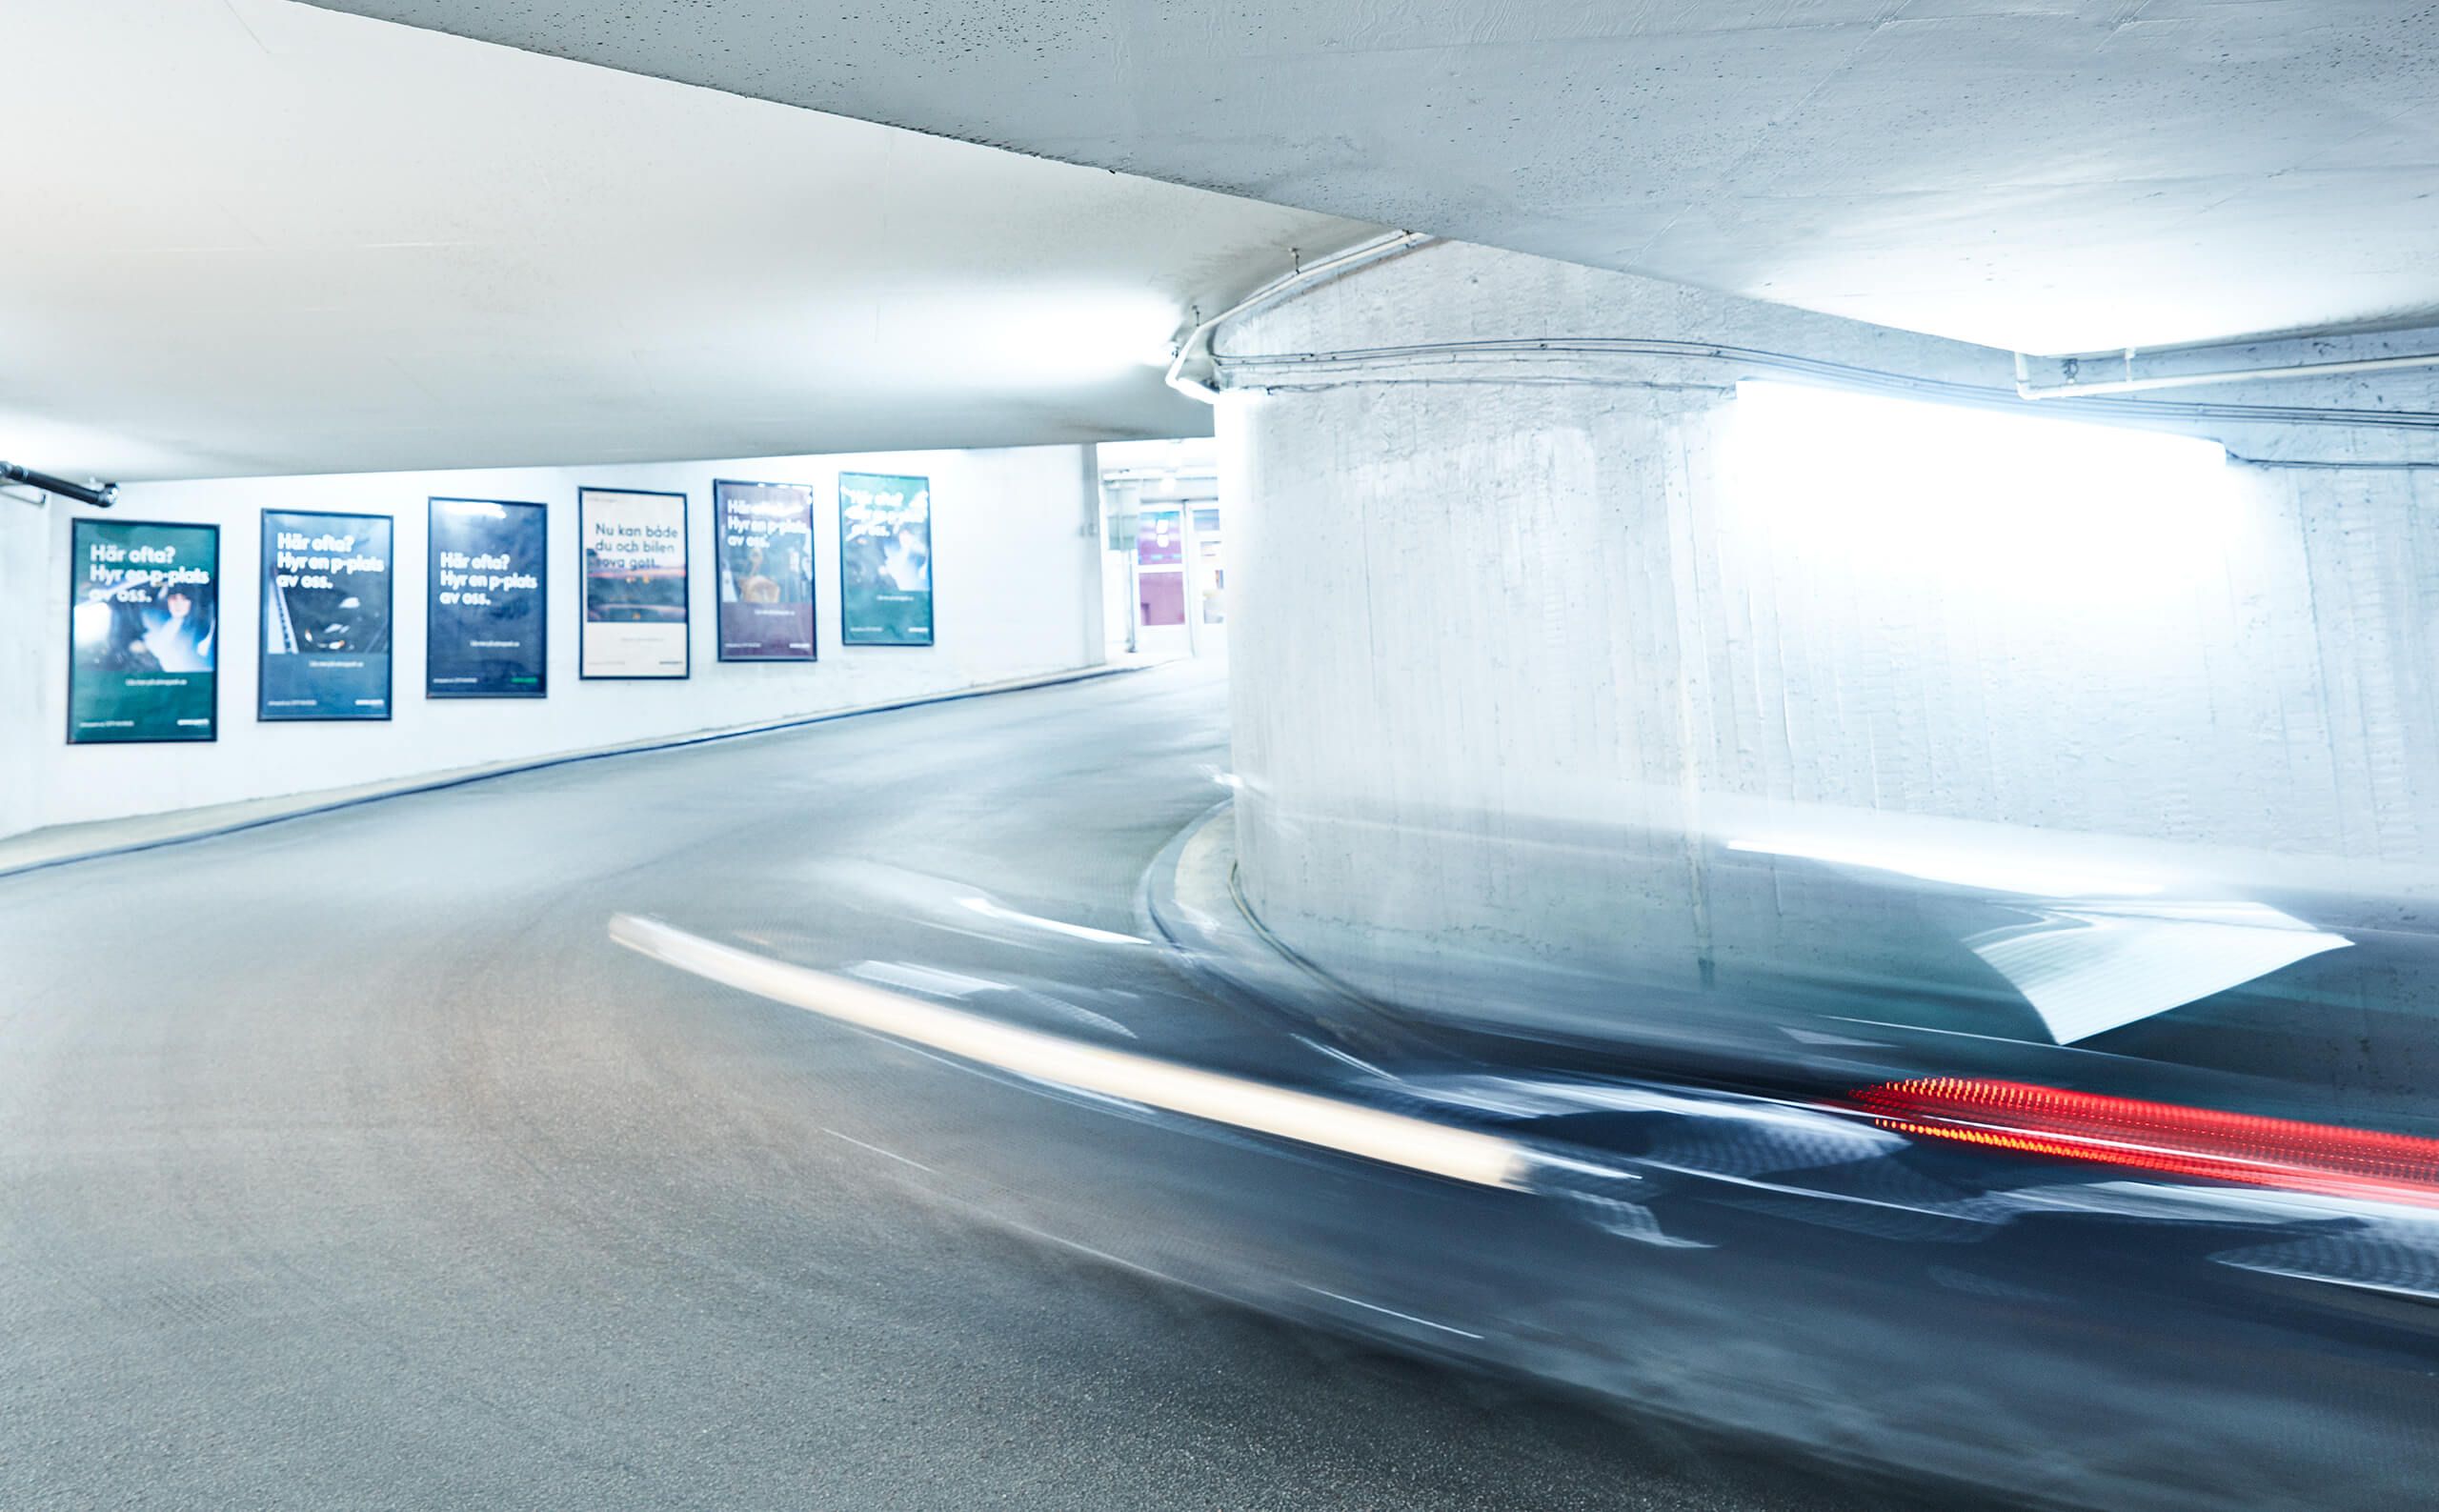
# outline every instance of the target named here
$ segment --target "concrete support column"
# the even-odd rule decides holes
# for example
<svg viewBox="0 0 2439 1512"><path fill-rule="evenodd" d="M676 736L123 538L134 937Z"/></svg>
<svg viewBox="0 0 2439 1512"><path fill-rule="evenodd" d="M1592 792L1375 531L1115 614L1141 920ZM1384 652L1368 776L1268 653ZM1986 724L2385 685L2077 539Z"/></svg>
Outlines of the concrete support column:
<svg viewBox="0 0 2439 1512"><path fill-rule="evenodd" d="M2024 1009L1968 944L1987 924L1882 905L1872 886L1940 875L1965 888L2039 897L2136 875L2148 895L2243 902L2307 890L2439 899L2439 497L2426 432L2325 424L2305 407L2364 400L2262 384L2213 394L2217 410L2160 404L2096 434L2130 457L2023 486L2050 431L2016 457L1964 449L1928 462L1943 429L2108 413L2015 403L2007 354L1624 276L1444 243L1328 282L1223 330L1218 348L1237 606L1232 670L1240 884L1281 941L1364 990L1412 1005L1496 1015L1505 995L1611 1013L1626 992L1752 983L1785 970L1974 994ZM1857 448L1829 433L1810 455L1785 455L1738 380L1789 377L1965 400L1929 415L1925 447ZM2135 475L2159 446L2184 454L2165 484Z"/></svg>
<svg viewBox="0 0 2439 1512"><path fill-rule="evenodd" d="M1694 711L1687 696L1685 537L1690 504L1704 493L1718 388L1386 384L1231 400L1222 430L1234 444L1239 598L1232 681L1240 874L1251 904L1289 940L1373 991L1408 999L1437 989L1436 979L1409 979L1421 940L1469 941L1488 956L1524 949L1554 968L1597 961L1610 933L1624 927L1690 974L1702 956L1700 913L1682 841ZM1582 851L1570 816L1658 847L1631 858Z"/></svg>

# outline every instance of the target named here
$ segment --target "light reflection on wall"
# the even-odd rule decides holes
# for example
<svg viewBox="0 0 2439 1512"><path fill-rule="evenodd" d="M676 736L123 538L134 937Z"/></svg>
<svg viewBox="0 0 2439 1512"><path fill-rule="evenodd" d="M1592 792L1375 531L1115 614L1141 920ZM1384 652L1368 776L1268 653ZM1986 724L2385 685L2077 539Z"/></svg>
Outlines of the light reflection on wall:
<svg viewBox="0 0 2439 1512"><path fill-rule="evenodd" d="M1707 674L1722 749L1701 780L1715 791L2094 833L2280 847L2300 772L2290 764L2291 717L2314 706L2315 600L2293 518L2215 443L2184 436L1773 383L1748 383L1721 418L1720 484L1701 525Z"/></svg>
<svg viewBox="0 0 2439 1512"><path fill-rule="evenodd" d="M1739 504L1750 519L1765 522L1776 550L1824 565L1832 562L1885 585L1925 578L2069 613L2110 611L2224 574L2222 558L2246 533L2221 446L2210 441L2040 415L2007 413L1758 380L1741 385L1732 410L1730 463Z"/></svg>

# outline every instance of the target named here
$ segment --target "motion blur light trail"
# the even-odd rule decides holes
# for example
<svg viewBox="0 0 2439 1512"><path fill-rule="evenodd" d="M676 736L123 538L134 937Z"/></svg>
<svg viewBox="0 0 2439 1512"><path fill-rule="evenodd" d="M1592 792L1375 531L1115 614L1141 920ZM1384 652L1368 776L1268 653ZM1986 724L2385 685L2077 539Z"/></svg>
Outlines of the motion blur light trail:
<svg viewBox="0 0 2439 1512"><path fill-rule="evenodd" d="M2018 1152L2124 1166L2177 1176L2340 1196L2439 1206L2439 1140L1986 1079L1931 1078L1885 1084L1857 1093L1856 1101L1891 1131Z"/></svg>
<svg viewBox="0 0 2439 1512"><path fill-rule="evenodd" d="M1851 1512L1809 1469L1687 1466L1682 1450L1540 1394L1482 1393L1466 1378L1213 1302L1196 1259L1245 1256L1247 1269L1435 1320L1441 1300L1274 1240L1334 1224L1361 1254L1387 1191L1473 1212L1529 1206L1515 1192L1424 1175L1025 1081L671 970L606 940L604 920L629 912L835 971L887 960L994 986L981 1011L1267 1079L1224 1054L1246 1021L1174 980L1163 955L982 915L957 898L1124 934L1147 860L1206 806L1224 742L1224 687L1187 665L476 783L0 880L0 1508L579 1507L595 1512L801 1507L1154 1512L1460 1507L1494 1512ZM177 922L174 949L128 949L136 914ZM1428 1258L1433 1237L1402 1230L1395 1251ZM1053 1010L1053 995L1141 1037Z"/></svg>
<svg viewBox="0 0 2439 1512"><path fill-rule="evenodd" d="M2406 1181L2431 1168L2342 1127L2431 1136L2403 1100L2309 1097L2321 1007L2367 971L2429 981L2420 932L2350 897L2162 877L2168 899L2260 897L2354 944L2282 969L2321 995L2259 1001L2247 1035L2207 1033L2224 999L2064 1045L1970 948L1993 927L2046 927L2060 899L1716 848L1703 858L1723 888L1766 898L1771 920L1818 921L1766 957L1747 950L1712 992L1620 973L1555 1010L1452 1025L1353 999L1269 946L1234 900L1211 777L1224 742L1223 688L1199 667L911 711L508 778L0 881L10 1053L0 1057L0 1506L200 1504L1614 1509L1829 1512L1917 1492L1945 1508L2031 1504L2110 1512L2394 1512L2439 1484L2439 1211L2376 1192L2272 1186L2092 1158L2129 1148ZM1530 861L1562 879L1623 833L1580 818L1527 835ZM1449 974L1483 1008L1547 1009L1551 979L1457 961ZM1811 941L1872 945L1889 969L1866 981L1763 973L1813 960ZM183 921L174 953L124 949L132 904ZM2136 1103L2262 1116L2151 1131ZM1918 1132L2035 1128L2055 1149L2036 1152ZM2114 1100L2005 1105L1991 1085L2074 1088ZM1602 1404L1561 1443L1550 1388Z"/></svg>
<svg viewBox="0 0 2439 1512"><path fill-rule="evenodd" d="M2368 1455L2413 1416L2428 1323L2400 1316L2389 1330L2332 1306L2419 1307L2439 1269L2439 1232L2425 1212L2393 1204L2439 1166L2439 1141L1983 1077L1912 1077L1804 1096L1678 1082L1610 1069L1538 1067L1527 1050L1476 1058L1418 1038L1350 1056L1320 1030L1266 1037L1240 1022L1231 1049L1275 1039L1269 1067L1249 1076L1199 1068L1196 1038L1145 1018L1146 1055L923 1000L936 992L1038 1014L1062 987L873 962L847 968L902 992L736 947L650 917L615 914L610 937L655 959L1072 1104L1036 1123L1041 1147L1001 1144L1000 1186L975 1196L978 1216L1114 1263L1303 1321L1593 1391L1640 1413L1798 1443L1824 1459L1972 1483L1964 1504L2185 1509L2297 1504L2298 1478L2318 1464L2325 1506L2380 1507L2409 1475L2401 1463L2329 1481L2335 1457ZM903 876L871 877L907 919L957 912L1086 943L1138 943L1136 937L1059 929L1059 920ZM952 1095L897 1133L950 1141L978 1107ZM2260 1365L2268 1351L2297 1374L2275 1390L2229 1391L2209 1378ZM1203 1139L1150 1143L1091 1132L1112 1113ZM1073 1179L1075 1140L1109 1144L1103 1186ZM1205 941L1136 957L1192 970ZM2004 1402L2013 1427L1996 1438L1980 1427ZM1843 1058L1873 1047L1850 1038L1824 1052ZM1983 1347L1943 1354L1937 1342L1965 1337ZM2369 1410L2332 1406L2368 1388Z"/></svg>
<svg viewBox="0 0 2439 1512"><path fill-rule="evenodd" d="M1509 1139L1074 1041L936 1005L710 941L660 922L621 915L611 921L610 937L622 945L697 975L849 1023L1039 1080L1314 1145L1482 1186L1522 1187L1526 1153Z"/></svg>

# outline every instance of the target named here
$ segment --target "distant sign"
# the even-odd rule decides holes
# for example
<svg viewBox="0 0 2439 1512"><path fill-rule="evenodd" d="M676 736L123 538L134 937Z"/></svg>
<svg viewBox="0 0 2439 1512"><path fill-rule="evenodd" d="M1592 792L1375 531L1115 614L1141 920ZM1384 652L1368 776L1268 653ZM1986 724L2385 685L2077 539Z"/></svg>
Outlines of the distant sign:
<svg viewBox="0 0 2439 1512"><path fill-rule="evenodd" d="M1175 508L1142 509L1139 514L1137 545L1139 566L1174 566L1182 562L1181 510Z"/></svg>

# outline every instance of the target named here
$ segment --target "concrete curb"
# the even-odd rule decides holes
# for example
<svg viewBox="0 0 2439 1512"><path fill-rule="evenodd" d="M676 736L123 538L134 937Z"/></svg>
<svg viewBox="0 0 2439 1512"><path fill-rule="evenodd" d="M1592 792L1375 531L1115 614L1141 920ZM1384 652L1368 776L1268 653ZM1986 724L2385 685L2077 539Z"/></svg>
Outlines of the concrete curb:
<svg viewBox="0 0 2439 1512"><path fill-rule="evenodd" d="M872 715L1102 679L1142 672L1163 663L1102 666L868 705L862 705L774 721L601 747L427 777L413 777L338 798L302 802L297 806L119 843L109 843L0 867L0 879L110 857L132 854L200 840L417 794L434 792L550 768L738 739ZM30 836L0 841L1 854Z"/></svg>
<svg viewBox="0 0 2439 1512"><path fill-rule="evenodd" d="M1292 1029L1323 1030L1348 1049L1411 1057L1434 1048L1414 1019L1370 998L1299 955L1266 929L1242 895L1235 863L1231 799L1224 799L1187 825L1157 855L1139 887L1138 912L1147 934L1165 941L1189 978L1232 1006L1251 1009Z"/></svg>

